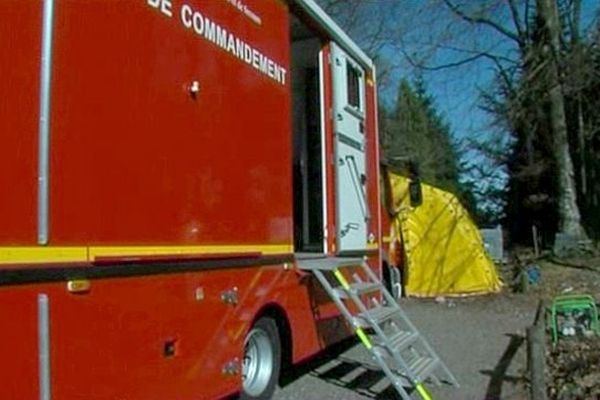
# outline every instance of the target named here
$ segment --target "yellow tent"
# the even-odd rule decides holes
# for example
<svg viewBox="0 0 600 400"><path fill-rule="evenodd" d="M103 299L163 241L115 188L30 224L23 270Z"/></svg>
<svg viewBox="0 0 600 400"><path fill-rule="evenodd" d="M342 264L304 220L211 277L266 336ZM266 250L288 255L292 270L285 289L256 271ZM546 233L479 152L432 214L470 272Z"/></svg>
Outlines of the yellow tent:
<svg viewBox="0 0 600 400"><path fill-rule="evenodd" d="M394 207L397 213L392 223L392 240L398 236L404 245L406 260L404 267L405 279L404 279L406 295L423 297L436 296L454 296L480 294L498 292L502 285L493 262L484 250L484 245L478 229L454 195L426 184L422 184L422 205L411 208L408 193L408 185L409 181L406 177L390 174L390 184Z"/></svg>

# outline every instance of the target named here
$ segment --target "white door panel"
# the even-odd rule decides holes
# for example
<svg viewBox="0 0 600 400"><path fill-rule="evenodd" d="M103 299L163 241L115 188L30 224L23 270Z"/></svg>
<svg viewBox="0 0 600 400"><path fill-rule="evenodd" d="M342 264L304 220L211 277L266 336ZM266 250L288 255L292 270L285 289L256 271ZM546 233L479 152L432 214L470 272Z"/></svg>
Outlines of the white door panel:
<svg viewBox="0 0 600 400"><path fill-rule="evenodd" d="M366 158L365 153L366 147L364 127L365 123L365 96L364 92L365 76L364 70L342 50L332 42L332 60L333 94L336 170L336 198L337 252L344 252L365 250L367 246L367 223L370 217L366 193Z"/></svg>

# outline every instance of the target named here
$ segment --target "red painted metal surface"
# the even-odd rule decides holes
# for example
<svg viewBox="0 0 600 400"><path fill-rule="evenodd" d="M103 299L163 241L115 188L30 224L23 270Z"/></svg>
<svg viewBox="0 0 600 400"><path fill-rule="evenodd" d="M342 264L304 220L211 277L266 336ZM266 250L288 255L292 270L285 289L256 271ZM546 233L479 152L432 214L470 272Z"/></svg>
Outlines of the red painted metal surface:
<svg viewBox="0 0 600 400"><path fill-rule="evenodd" d="M329 318L336 317L331 304L312 279L280 266L213 271L143 277L93 280L90 292L77 294L67 292L65 283L37 285L15 288L0 288L0 315L14 316L0 331L0 351L3 356L0 368L4 383L0 387L0 399L37 399L37 294L48 294L50 311L51 375L53 398L106 400L123 399L209 399L218 398L239 389L239 376L224 376L222 369L227 362L241 358L244 338L256 316L270 306L283 310L291 327L293 342L293 361L304 359L327 344L340 339L344 333L327 327ZM227 305L221 299L221 293L234 287L239 291L239 306ZM175 356L164 356L164 346L169 340L175 343ZM201 300L197 296L197 290L204 292ZM315 316L312 305L320 310Z"/></svg>
<svg viewBox="0 0 600 400"><path fill-rule="evenodd" d="M149 6L149 1L56 0L51 133L50 245L91 245L284 244L293 242L290 93L289 79L282 85L188 29L179 12L186 3L289 70L288 10L283 1L245 0L245 4L262 19L260 26L226 1L172 0L171 14ZM240 376L224 376L223 365L242 356L244 336L263 310L277 310L290 325L294 363L348 335L333 303L309 274L275 265L132 277L95 278L88 293L69 293L66 282L0 286L1 399L38 399L38 354L37 295L48 294L50 308L51 376L53 398L102 400L127 399L217 399L240 389ZM0 59L0 90L7 94L0 101L0 246L34 244L36 235L37 137L41 1L11 1L0 3L0 48L7 49ZM378 169L374 87L367 88L368 195L371 211L379 206L377 189ZM333 155L331 68L324 62L325 154ZM335 245L334 163L326 163L328 199L328 249ZM237 287L240 301L237 306L224 304L220 294ZM137 257L148 264L174 261L170 256ZM93 268L112 267L120 259L105 256ZM379 237L379 215L374 213L368 230ZM177 261L202 262L205 256L187 255ZM174 344L175 356L164 355L166 343ZM30 269L60 268L66 265L30 265ZM242 254L211 254L232 261ZM188 89L196 80L200 91L193 97ZM259 256L260 249L243 253L244 257ZM324 54L326 61L330 50L326 44ZM371 266L380 264L374 256Z"/></svg>
<svg viewBox="0 0 600 400"><path fill-rule="evenodd" d="M329 62L331 51L331 46L327 43L322 47L323 69L323 75L324 101L323 108L325 116L325 154L332 158L335 153L334 146L333 105L333 98L332 94L333 86L331 66ZM327 185L326 189L328 194L327 199L327 218L326 225L328 234L327 241L327 245L328 253L334 254L338 251L335 249L336 241L336 235L335 222L336 218L335 179L335 162L327 162L325 172Z"/></svg>
<svg viewBox="0 0 600 400"><path fill-rule="evenodd" d="M2 355L0 363L0 376L2 376L2 385L0 385L0 399L39 399L38 388L38 346L37 313L37 286L30 287L14 287L0 288L0 314L1 318L0 341L0 354Z"/></svg>
<svg viewBox="0 0 600 400"><path fill-rule="evenodd" d="M172 18L140 1L109 3L102 1L59 1L56 8L51 174L51 245L88 244L153 244L290 243L292 239L289 78L283 86L185 26L178 11L187 4L289 70L288 18L287 9L282 3L251 0L244 2L263 19L260 27L226 1L172 1ZM200 89L195 99L189 93L189 85L198 80Z"/></svg>
<svg viewBox="0 0 600 400"><path fill-rule="evenodd" d="M394 265L396 265L389 257L390 244L391 236L392 220L386 207L385 203L385 199L382 199L382 203L380 207L381 223L381 240L380 253L383 260Z"/></svg>
<svg viewBox="0 0 600 400"><path fill-rule="evenodd" d="M2 52L0 59L0 146L0 245L21 245L32 244L36 242L38 129L39 103L39 81L41 29L41 3L32 1L9 0L0 2L0 48Z"/></svg>
<svg viewBox="0 0 600 400"><path fill-rule="evenodd" d="M377 125L378 122L377 105L376 84L372 70L367 74L368 80L365 91L367 108L366 113L367 145L367 186L368 200L371 212L368 228L371 243L377 245L378 251L378 256L372 261L371 265L378 275L382 276L381 265L382 267L382 236L386 234L382 229L381 201L380 200L380 181L379 174L380 170L379 149L379 141Z"/></svg>

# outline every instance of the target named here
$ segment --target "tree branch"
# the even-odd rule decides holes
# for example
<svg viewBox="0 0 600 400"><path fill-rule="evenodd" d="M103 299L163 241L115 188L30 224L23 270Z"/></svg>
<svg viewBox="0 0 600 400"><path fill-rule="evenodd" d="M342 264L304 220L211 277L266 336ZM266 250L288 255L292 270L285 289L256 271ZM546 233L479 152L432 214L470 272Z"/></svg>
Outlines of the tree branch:
<svg viewBox="0 0 600 400"><path fill-rule="evenodd" d="M507 0L514 24L519 38L523 38L524 36L524 30L522 25L521 22L517 7L515 3L515 0ZM519 40L522 41L522 39Z"/></svg>
<svg viewBox="0 0 600 400"><path fill-rule="evenodd" d="M493 62L500 71L505 71L505 69L501 62L502 61L516 63L515 61L505 57L496 55L483 51L468 50L464 49L465 50L454 49L454 50L472 54L473 55L457 61L434 66L429 66L414 59L406 50L404 44L398 47L400 51L407 60L413 67L428 71L439 71L454 68L482 59L487 59ZM445 47L441 46L439 47L443 48ZM450 46L448 49L452 49Z"/></svg>
<svg viewBox="0 0 600 400"><path fill-rule="evenodd" d="M515 60L506 56L495 54L487 51L462 48L448 45L438 45L437 47L444 50L449 50L454 51L458 53L472 54L473 55L482 53L486 54L490 57L492 57L499 61L503 61L515 65L520 65L520 60Z"/></svg>
<svg viewBox="0 0 600 400"><path fill-rule="evenodd" d="M514 41L519 44L519 47L521 47L525 44L522 41L521 37L492 20L483 17L470 15L462 11L459 7L454 4L449 0L443 0L447 7L455 14L464 20L470 23L475 24L487 25L506 37Z"/></svg>

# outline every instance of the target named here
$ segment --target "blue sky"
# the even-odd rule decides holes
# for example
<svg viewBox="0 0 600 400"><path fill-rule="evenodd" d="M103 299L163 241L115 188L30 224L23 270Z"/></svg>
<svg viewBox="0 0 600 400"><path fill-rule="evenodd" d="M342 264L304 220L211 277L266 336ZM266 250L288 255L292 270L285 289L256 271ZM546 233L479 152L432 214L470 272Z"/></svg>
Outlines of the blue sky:
<svg viewBox="0 0 600 400"><path fill-rule="evenodd" d="M488 27L474 26L470 27L452 14L437 0L422 1L414 0L371 0L370 3L380 6L392 3L402 4L401 15L397 18L389 19L387 23L406 24L406 28L402 29L404 50L411 58L423 61L425 65L434 67L455 62L471 55L457 49L471 50L480 49L508 58L517 58L515 44ZM482 59L453 68L449 68L437 71L419 71L406 60L405 54L392 46L386 46L385 55L394 60L395 67L392 78L381 91L381 96L385 99L387 104L392 104L396 94L398 82L402 78L414 79L419 73L423 75L429 91L433 96L438 110L450 124L453 134L457 139L470 138L490 138L494 130L490 116L479 107L481 90L490 90L494 77L494 66L488 59ZM600 2L596 0L582 0L582 28L586 28L595 23ZM503 25L513 28L503 0L496 3L494 19ZM476 2L472 0L464 3L470 6L486 3L495 3L489 0Z"/></svg>
<svg viewBox="0 0 600 400"><path fill-rule="evenodd" d="M439 0L358 0L362 17L368 21L378 17L382 26L398 39L395 43L388 43L382 50L388 67L392 67L391 72L380 84L380 96L388 106L394 105L399 81L403 78L413 80L421 74L432 97L437 110L449 124L452 134L457 141L475 139L508 143L509 134L493 124L492 117L480 108L482 91L491 90L495 75L494 63L487 59L481 59L453 68L431 71L417 69L408 59L417 60L431 67L454 63L472 55L480 50L510 59L518 59L519 55L515 43L487 26L469 24L458 18ZM472 172L461 179L473 181L480 188L491 187L498 188L506 185L507 175L503 170L474 152L462 154L463 160L498 171L492 176L482 180ZM513 30L512 20L506 5L508 0L454 0L454 4L459 4L472 11L486 4L496 22ZM582 26L584 30L596 22L600 0L582 0ZM368 24L362 29L353 29L350 33L361 43L360 37L378 30L378 24ZM487 199L479 199L480 206L486 207ZM524 0L516 0L522 6Z"/></svg>

